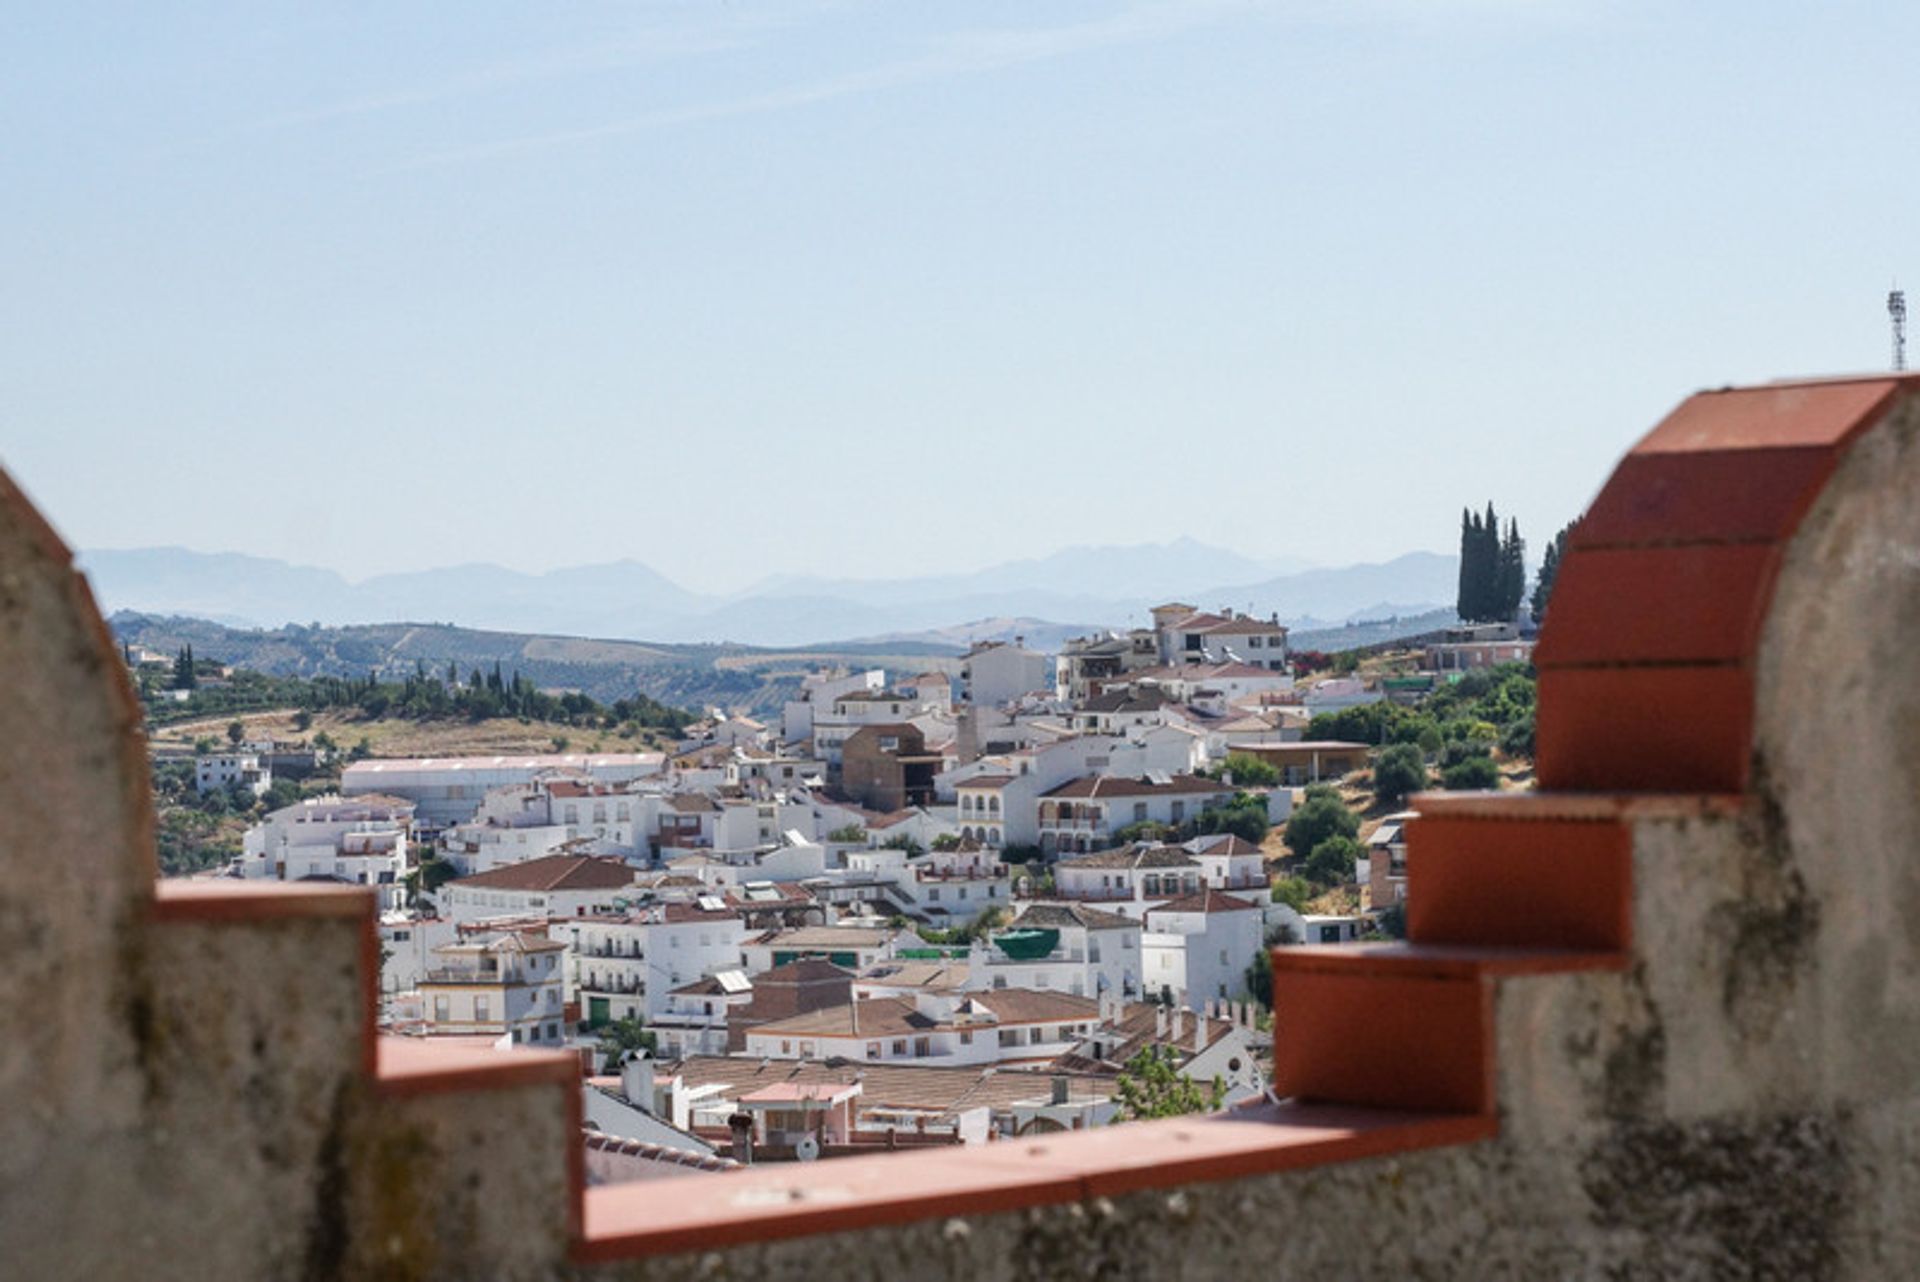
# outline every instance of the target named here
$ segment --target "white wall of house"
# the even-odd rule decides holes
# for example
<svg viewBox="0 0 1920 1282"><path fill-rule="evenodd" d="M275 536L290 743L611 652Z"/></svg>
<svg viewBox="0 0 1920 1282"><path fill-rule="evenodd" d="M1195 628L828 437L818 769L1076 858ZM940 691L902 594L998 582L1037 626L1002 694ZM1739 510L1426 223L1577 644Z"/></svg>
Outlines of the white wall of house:
<svg viewBox="0 0 1920 1282"><path fill-rule="evenodd" d="M1053 684L1053 659L1049 656L1014 644L996 644L975 649L963 659L964 686L968 700L980 707L998 707L1028 693L1050 689Z"/></svg>
<svg viewBox="0 0 1920 1282"><path fill-rule="evenodd" d="M1208 1000L1238 1000L1246 997L1245 972L1262 946L1262 915L1257 905L1244 910L1204 912L1174 912L1163 909L1149 910L1143 946L1148 959L1146 971L1150 992L1157 992L1160 984L1168 984L1181 1004L1198 1011Z"/></svg>
<svg viewBox="0 0 1920 1282"><path fill-rule="evenodd" d="M595 998L603 999L608 1018L636 1017L650 1021L668 1009L673 990L723 970L741 970L744 964L742 947L748 935L743 921L737 916L716 913L700 914L696 920L670 921L663 919L672 910L652 907L624 917L605 915L578 919L555 926L554 935L569 944L568 992L582 1003L582 1018L593 1019L601 1013L593 1004Z"/></svg>

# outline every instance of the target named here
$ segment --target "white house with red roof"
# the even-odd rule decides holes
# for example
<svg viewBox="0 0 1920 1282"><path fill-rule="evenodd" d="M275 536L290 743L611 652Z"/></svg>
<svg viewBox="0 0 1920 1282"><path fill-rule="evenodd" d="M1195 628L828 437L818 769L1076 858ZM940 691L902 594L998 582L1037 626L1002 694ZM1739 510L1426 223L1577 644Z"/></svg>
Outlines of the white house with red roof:
<svg viewBox="0 0 1920 1282"><path fill-rule="evenodd" d="M1260 902L1210 888L1148 909L1142 941L1146 989L1149 994L1171 993L1176 1002L1198 1012L1209 1001L1243 999L1247 996L1246 971L1263 945L1263 912Z"/></svg>
<svg viewBox="0 0 1920 1282"><path fill-rule="evenodd" d="M558 853L448 882L433 893L442 915L458 924L508 916L576 917L611 909L617 900L633 896L633 885L640 870L618 858L578 854Z"/></svg>
<svg viewBox="0 0 1920 1282"><path fill-rule="evenodd" d="M1216 615L1183 603L1170 603L1151 610L1161 663L1165 664L1243 662L1274 672L1288 673L1287 629L1278 622L1277 615L1263 621L1228 609Z"/></svg>
<svg viewBox="0 0 1920 1282"><path fill-rule="evenodd" d="M1205 810L1229 801L1236 790L1220 782L1186 774L1156 775L1131 778L1088 774L1043 792L1037 803L1038 844L1044 853L1089 852L1113 846L1113 834L1132 824L1148 821L1177 826Z"/></svg>

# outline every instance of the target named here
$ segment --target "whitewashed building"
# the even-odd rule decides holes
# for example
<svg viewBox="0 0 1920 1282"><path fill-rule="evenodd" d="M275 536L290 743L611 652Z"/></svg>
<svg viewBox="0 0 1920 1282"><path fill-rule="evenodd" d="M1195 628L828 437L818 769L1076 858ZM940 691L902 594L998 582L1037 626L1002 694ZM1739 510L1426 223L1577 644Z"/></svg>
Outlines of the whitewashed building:
<svg viewBox="0 0 1920 1282"><path fill-rule="evenodd" d="M703 896L692 902L652 903L621 913L595 913L554 924L554 933L570 946L571 991L580 1003L582 1016L591 1025L635 1016L650 1023L667 1010L672 992L721 971L741 971L747 930L741 918L716 896Z"/></svg>
<svg viewBox="0 0 1920 1282"><path fill-rule="evenodd" d="M633 887L639 870L621 859L588 855L555 854L455 880L442 886L434 895L445 917L459 924L506 916L578 917L612 909L616 902L634 896Z"/></svg>
<svg viewBox="0 0 1920 1282"><path fill-rule="evenodd" d="M513 932L475 941L444 944L433 950L433 963L418 984L425 1023L430 1034L492 1036L502 1045L560 1045L566 1037L563 989L563 944L529 932Z"/></svg>

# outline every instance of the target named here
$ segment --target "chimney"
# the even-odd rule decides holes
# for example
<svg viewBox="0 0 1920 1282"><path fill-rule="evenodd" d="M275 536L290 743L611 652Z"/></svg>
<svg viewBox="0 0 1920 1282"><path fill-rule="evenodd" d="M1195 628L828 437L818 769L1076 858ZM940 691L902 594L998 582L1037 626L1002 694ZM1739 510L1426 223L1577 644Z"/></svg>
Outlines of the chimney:
<svg viewBox="0 0 1920 1282"><path fill-rule="evenodd" d="M728 1117L728 1124L731 1134L731 1152L733 1159L744 1165L751 1165L753 1154L753 1120L750 1114L743 1112L735 1112Z"/></svg>
<svg viewBox="0 0 1920 1282"><path fill-rule="evenodd" d="M1168 1012L1166 1007L1156 1005L1155 1018L1155 1040L1166 1040L1168 1026Z"/></svg>
<svg viewBox="0 0 1920 1282"><path fill-rule="evenodd" d="M1068 1077L1057 1075L1051 1079L1051 1104L1056 1105L1066 1105L1069 1101L1069 1095L1070 1083Z"/></svg>
<svg viewBox="0 0 1920 1282"><path fill-rule="evenodd" d="M1208 1022L1206 1018L1196 1016L1194 1023L1193 1049L1196 1054L1202 1052L1206 1049L1208 1038Z"/></svg>
<svg viewBox="0 0 1920 1282"><path fill-rule="evenodd" d="M629 1103L649 1114L655 1113L654 1079L654 1063L645 1049L639 1049L628 1053L620 1068L621 1088L623 1094Z"/></svg>

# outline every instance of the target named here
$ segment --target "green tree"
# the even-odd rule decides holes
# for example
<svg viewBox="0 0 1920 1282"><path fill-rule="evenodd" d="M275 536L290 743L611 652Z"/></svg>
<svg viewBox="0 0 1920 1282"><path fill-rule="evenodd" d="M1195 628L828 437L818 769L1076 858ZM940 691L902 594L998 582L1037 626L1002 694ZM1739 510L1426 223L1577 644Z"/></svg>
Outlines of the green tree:
<svg viewBox="0 0 1920 1282"><path fill-rule="evenodd" d="M598 1030L601 1046L607 1052L609 1064L617 1064L621 1057L631 1051L646 1050L650 1055L656 1051L657 1040L655 1034L645 1028L640 1018L626 1017L612 1021Z"/></svg>
<svg viewBox="0 0 1920 1282"><path fill-rule="evenodd" d="M1500 776L1498 768L1491 758L1485 755L1469 755L1446 767L1442 773L1443 786L1449 790L1487 790L1497 788Z"/></svg>
<svg viewBox="0 0 1920 1282"><path fill-rule="evenodd" d="M1308 881L1321 887L1332 887L1345 884L1354 878L1360 847L1353 838L1346 836L1332 836L1316 845L1305 861L1302 871Z"/></svg>
<svg viewBox="0 0 1920 1282"><path fill-rule="evenodd" d="M1381 751L1376 757L1374 769L1375 794L1387 805L1400 806L1409 795L1427 786L1428 774L1423 753L1418 746L1411 744L1395 744Z"/></svg>
<svg viewBox="0 0 1920 1282"><path fill-rule="evenodd" d="M1289 933L1285 926L1273 926L1264 932L1263 946L1258 950L1245 972L1245 981L1249 994L1264 1008L1272 1010L1272 968L1271 949L1289 941Z"/></svg>
<svg viewBox="0 0 1920 1282"><path fill-rule="evenodd" d="M1285 904L1298 912L1305 913L1308 902L1313 898L1315 888L1304 878L1296 875L1277 879L1273 882L1270 894L1272 902Z"/></svg>
<svg viewBox="0 0 1920 1282"><path fill-rule="evenodd" d="M238 746L245 737L246 729L243 721L236 719L229 723L226 729L226 736L230 744Z"/></svg>
<svg viewBox="0 0 1920 1282"><path fill-rule="evenodd" d="M1507 533L1501 544L1499 552L1499 583L1498 618L1510 622L1517 617L1519 606L1526 593L1525 543L1519 532L1516 520L1510 518Z"/></svg>
<svg viewBox="0 0 1920 1282"><path fill-rule="evenodd" d="M1235 786L1254 788L1269 788L1278 784L1280 777L1278 769L1269 763L1249 753L1230 753L1221 765L1223 774L1230 775Z"/></svg>
<svg viewBox="0 0 1920 1282"><path fill-rule="evenodd" d="M1358 834L1360 819L1347 806L1336 790L1324 785L1308 787L1304 801L1291 815L1285 828L1284 842L1296 857L1308 857L1320 844L1333 837L1353 838Z"/></svg>
<svg viewBox="0 0 1920 1282"><path fill-rule="evenodd" d="M418 866L420 887L425 892L431 893L447 883L459 878L459 871L452 862L430 855L421 860Z"/></svg>
<svg viewBox="0 0 1920 1282"><path fill-rule="evenodd" d="M304 733L311 728L313 720L311 712L303 708L294 712L293 723L297 732Z"/></svg>
<svg viewBox="0 0 1920 1282"><path fill-rule="evenodd" d="M173 683L172 688L180 690L193 690L197 688L198 682L191 645L184 646L177 652L173 667Z"/></svg>
<svg viewBox="0 0 1920 1282"><path fill-rule="evenodd" d="M1175 1051L1158 1043L1150 1043L1128 1061L1115 1081L1118 1110L1115 1122L1169 1117L1217 1110L1225 1101L1225 1085L1218 1077L1205 1086L1181 1075L1177 1070L1178 1057Z"/></svg>
<svg viewBox="0 0 1920 1282"><path fill-rule="evenodd" d="M1580 520L1576 518L1556 534L1545 546L1531 600L1532 610L1536 621L1544 620L1557 577L1558 568L1565 555L1568 542Z"/></svg>
<svg viewBox="0 0 1920 1282"><path fill-rule="evenodd" d="M867 831L860 825L855 823L846 825L831 831L827 834L827 841L838 843L865 843L868 836Z"/></svg>

